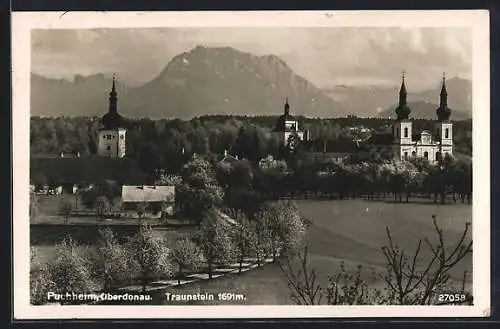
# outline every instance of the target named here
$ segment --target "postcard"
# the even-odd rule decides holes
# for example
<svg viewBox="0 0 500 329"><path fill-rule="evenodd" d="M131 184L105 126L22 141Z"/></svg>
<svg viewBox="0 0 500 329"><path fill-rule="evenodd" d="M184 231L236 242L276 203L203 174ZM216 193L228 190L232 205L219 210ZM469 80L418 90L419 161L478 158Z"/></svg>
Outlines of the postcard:
<svg viewBox="0 0 500 329"><path fill-rule="evenodd" d="M66 12L14 12L12 18L14 315L16 319L247 318L484 317L490 314L490 257L489 12L462 11Z"/></svg>

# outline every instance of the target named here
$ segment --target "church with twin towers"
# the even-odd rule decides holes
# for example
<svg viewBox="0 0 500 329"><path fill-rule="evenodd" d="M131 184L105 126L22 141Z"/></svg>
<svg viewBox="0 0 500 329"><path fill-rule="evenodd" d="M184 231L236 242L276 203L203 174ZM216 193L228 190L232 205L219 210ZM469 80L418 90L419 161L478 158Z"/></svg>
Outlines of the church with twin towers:
<svg viewBox="0 0 500 329"><path fill-rule="evenodd" d="M392 133L393 139L393 153L396 159L406 160L412 157L418 157L427 159L430 163L434 163L447 156L453 157L453 123L450 121L451 111L448 105L448 95L446 87L446 79L444 73L443 74L439 106L436 110L436 119L434 123L434 131L424 130L418 134L414 134L412 122L410 118L411 109L409 107L407 101L407 93L405 83L405 76L403 71L401 87L399 93L399 103L395 110L396 114L396 120L393 125Z"/></svg>

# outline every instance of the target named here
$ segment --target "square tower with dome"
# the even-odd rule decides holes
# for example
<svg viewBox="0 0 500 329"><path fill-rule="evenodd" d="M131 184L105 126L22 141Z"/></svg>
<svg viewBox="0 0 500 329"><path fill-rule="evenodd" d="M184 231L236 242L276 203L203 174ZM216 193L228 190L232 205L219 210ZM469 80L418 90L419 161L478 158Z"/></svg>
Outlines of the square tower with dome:
<svg viewBox="0 0 500 329"><path fill-rule="evenodd" d="M115 83L115 76L113 76L112 89L109 95L109 110L103 117L101 121L101 127L98 133L98 155L114 158L123 158L126 154L126 134L127 130L125 130L123 117L117 112L117 95Z"/></svg>

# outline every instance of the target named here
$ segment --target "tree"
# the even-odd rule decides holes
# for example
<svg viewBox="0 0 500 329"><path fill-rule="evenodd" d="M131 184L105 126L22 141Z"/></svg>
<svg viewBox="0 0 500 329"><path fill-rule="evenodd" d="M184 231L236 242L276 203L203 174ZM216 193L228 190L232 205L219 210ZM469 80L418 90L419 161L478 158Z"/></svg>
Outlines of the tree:
<svg viewBox="0 0 500 329"><path fill-rule="evenodd" d="M148 204L145 202L141 202L136 205L136 209L135 209L138 215L139 219L143 217L146 213L148 208Z"/></svg>
<svg viewBox="0 0 500 329"><path fill-rule="evenodd" d="M178 239L175 243L170 255L173 264L177 265L177 271L178 285L180 285L180 280L182 275L182 271L185 270L195 271L201 265L203 261L203 255L201 251L197 245L190 239L186 237Z"/></svg>
<svg viewBox="0 0 500 329"><path fill-rule="evenodd" d="M306 232L306 229L301 217L297 205L293 202L283 201L279 201L271 204L264 205L259 213L258 218L269 228L269 232L271 236L273 259L276 259L277 252L280 248L284 251L293 251L300 247Z"/></svg>
<svg viewBox="0 0 500 329"><path fill-rule="evenodd" d="M229 223L225 222L217 211L211 210L205 214L201 223L199 229L196 239L197 244L201 249L204 255L208 268L209 279L212 279L213 270L216 263L227 263L233 259L235 250L234 243L231 238L231 228Z"/></svg>
<svg viewBox="0 0 500 329"><path fill-rule="evenodd" d="M446 239L434 216L433 221L437 237L437 243L432 243L427 237L423 240L428 248L427 252L430 256L424 262L424 243L420 239L415 251L409 254L395 244L389 228L386 228L388 245L381 248L386 260L386 273L374 273L387 285L383 291L378 288L370 288L365 281L361 279L361 265L357 270L355 275L349 274L341 263L341 271L329 277L329 286L324 288L316 282L316 276L315 269L310 269L307 260L307 246L304 253L299 253L285 259L285 265L280 265L291 292L291 297L297 304L308 305L319 304L324 297L329 305L356 304L421 305L442 304L437 297L441 291L454 291L462 297L452 302L459 304L472 304L472 297L465 287L467 272L465 272L460 286L453 285L449 273L454 267L472 252L472 241L469 241L470 229L470 223L466 224L461 236L456 243L450 244ZM295 257L299 260L300 269L295 269Z"/></svg>
<svg viewBox="0 0 500 329"><path fill-rule="evenodd" d="M95 203L95 208L96 214L98 217L103 218L105 217L110 208L110 205L107 197L105 196L98 196Z"/></svg>
<svg viewBox="0 0 500 329"><path fill-rule="evenodd" d="M122 284L131 279L130 263L131 255L128 253L126 248L119 243L114 232L109 227L104 229L99 229L99 238L97 242L96 255L95 259L96 271L99 277L102 277L103 283L103 290L108 291L117 285Z"/></svg>
<svg viewBox="0 0 500 329"><path fill-rule="evenodd" d="M45 263L40 261L40 258L34 247L31 247L30 252L30 300L31 304L36 305L41 305L47 303L47 293L54 290L54 283L52 280L48 265Z"/></svg>
<svg viewBox="0 0 500 329"><path fill-rule="evenodd" d="M59 212L64 218L64 222L67 223L69 215L70 215L74 208L74 204L73 203L63 199L60 203L59 206Z"/></svg>
<svg viewBox="0 0 500 329"><path fill-rule="evenodd" d="M467 241L470 228L470 223L466 223L465 227L458 241L451 248L445 243L443 231L439 226L435 217L433 215L433 224L439 241L435 244L431 243L429 239L424 239L432 258L423 266L419 262L422 251L423 241L419 240L417 247L413 255L409 257L406 252L397 246L394 242L389 228L386 229L387 233L388 245L383 247L382 250L387 262L387 273L385 280L391 293L388 297L390 302L395 302L402 305L429 305L433 302L436 302L436 298L439 291L449 291L451 283L449 273L450 269L472 252L472 241ZM465 272L461 289L451 289L465 294L465 280L468 272Z"/></svg>
<svg viewBox="0 0 500 329"><path fill-rule="evenodd" d="M134 235L129 241L128 245L128 249L131 255L133 255L133 263L137 269L139 274L139 278L142 283L142 290L144 294L146 291L146 284L152 279L159 277L170 278L173 272L172 264L169 259L170 251L167 247L163 237L156 231L146 224L140 226L139 232Z"/></svg>
<svg viewBox="0 0 500 329"><path fill-rule="evenodd" d="M34 192L32 191L30 191L30 196L29 213L30 219L35 219L37 216L39 208L39 202L38 198Z"/></svg>
<svg viewBox="0 0 500 329"><path fill-rule="evenodd" d="M213 169L209 162L199 157L195 157L183 167L182 176L183 181L178 188L176 193L180 208L185 216L195 219L201 219L206 212L221 204L224 196L224 193L214 176Z"/></svg>
<svg viewBox="0 0 500 329"><path fill-rule="evenodd" d="M236 216L234 216L237 222L236 227L234 231L234 238L236 249L236 254L238 258L239 266L239 273L241 273L243 262L244 257L256 246L256 233L255 228L250 221L246 215L240 212L236 212Z"/></svg>
<svg viewBox="0 0 500 329"><path fill-rule="evenodd" d="M91 263L81 246L78 246L76 242L70 237L66 237L61 243L56 246L56 256L54 261L49 264L49 269L50 275L54 284L54 293L66 294L66 292L83 293L95 292L98 288L98 286L92 278Z"/></svg>

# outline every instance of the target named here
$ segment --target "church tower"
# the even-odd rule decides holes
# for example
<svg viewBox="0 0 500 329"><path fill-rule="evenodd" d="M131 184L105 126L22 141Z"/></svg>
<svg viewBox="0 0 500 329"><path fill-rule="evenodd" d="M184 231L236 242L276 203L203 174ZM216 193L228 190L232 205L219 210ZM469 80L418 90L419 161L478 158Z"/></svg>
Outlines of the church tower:
<svg viewBox="0 0 500 329"><path fill-rule="evenodd" d="M117 107L117 95L115 83L115 77L113 74L112 88L109 97L109 108L108 113L105 114L102 119L102 127L99 131L98 155L116 158L121 158L125 156L126 150L126 130L124 127L124 121L121 115L118 114Z"/></svg>
<svg viewBox="0 0 500 329"><path fill-rule="evenodd" d="M447 154L453 157L453 125L450 119L451 114L451 110L448 106L447 101L448 94L446 88L446 79L443 73L442 86L440 96L440 105L436 112L437 116L437 120L435 124L436 138L439 143L439 148L438 153L436 158L443 156Z"/></svg>
<svg viewBox="0 0 500 329"><path fill-rule="evenodd" d="M407 103L407 93L405 83L405 76L403 71L402 77L402 81L399 94L399 103L395 110L397 117L393 127L394 149L394 154L396 158L403 159L408 158L411 153L412 137L412 123L409 118L411 111Z"/></svg>

